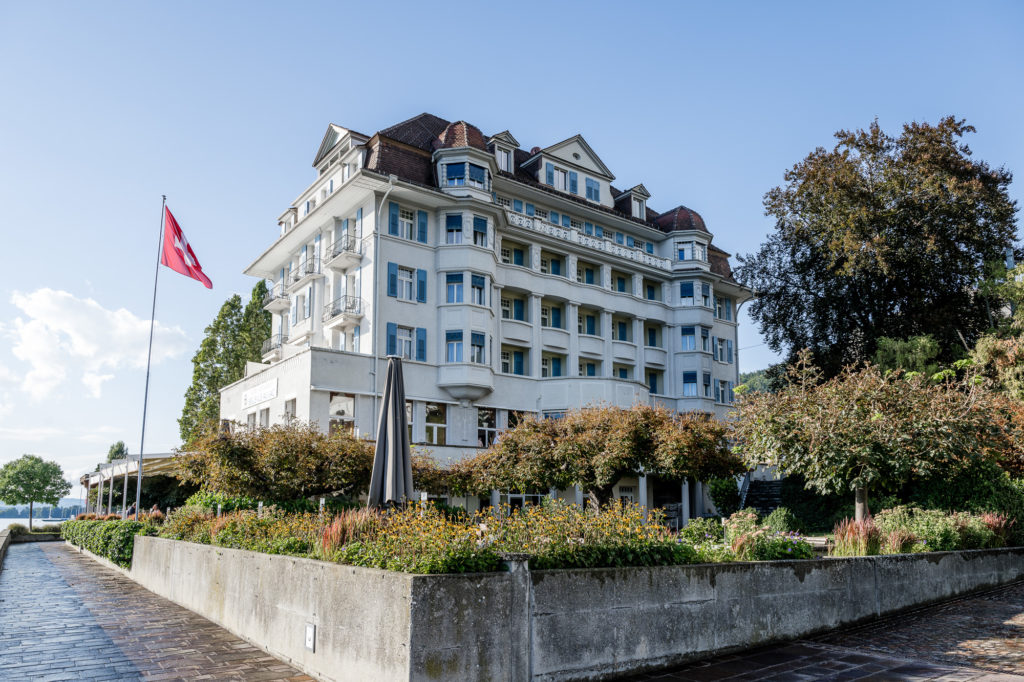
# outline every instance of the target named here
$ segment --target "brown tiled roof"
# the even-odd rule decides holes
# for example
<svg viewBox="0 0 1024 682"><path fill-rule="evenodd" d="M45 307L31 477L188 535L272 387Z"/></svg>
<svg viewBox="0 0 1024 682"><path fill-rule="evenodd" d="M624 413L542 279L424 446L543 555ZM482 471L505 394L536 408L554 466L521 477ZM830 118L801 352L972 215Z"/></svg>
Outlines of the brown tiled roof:
<svg viewBox="0 0 1024 682"><path fill-rule="evenodd" d="M474 147L486 151L487 147L485 137L478 128L463 121L458 121L448 125L433 143L434 148L443 148Z"/></svg>
<svg viewBox="0 0 1024 682"><path fill-rule="evenodd" d="M711 272L717 274L730 281L735 282L728 259L729 254L712 245L709 245L708 254Z"/></svg>
<svg viewBox="0 0 1024 682"><path fill-rule="evenodd" d="M432 188L436 188L431 154L435 148L469 146L487 150L487 137L476 127L464 121L451 122L428 113L424 113L378 132L368 143L369 151L366 161L366 169L386 176L392 173L407 181ZM500 171L499 175L584 206L668 233L678 230L694 229L708 232L701 215L691 209L680 206L660 214L648 206L646 210L646 220L634 218L626 211L595 204L578 196L558 191L538 181L531 172L522 168L522 164L541 150L535 146L529 151L514 149L514 172ZM728 279L733 280L727 253L710 245L709 258L712 272ZM610 193L614 203L624 192L611 185Z"/></svg>
<svg viewBox="0 0 1024 682"><path fill-rule="evenodd" d="M380 131L378 134L409 145L431 152L433 143L438 138L449 124L448 121L428 113L424 113Z"/></svg>
<svg viewBox="0 0 1024 682"><path fill-rule="evenodd" d="M431 155L417 148L402 144L377 134L368 143L369 150L366 159L365 168L385 176L394 174L404 180L423 185L435 186Z"/></svg>
<svg viewBox="0 0 1024 682"><path fill-rule="evenodd" d="M658 216L654 221L663 231L667 232L691 230L696 230L708 232L702 217L696 212L684 206L679 206Z"/></svg>

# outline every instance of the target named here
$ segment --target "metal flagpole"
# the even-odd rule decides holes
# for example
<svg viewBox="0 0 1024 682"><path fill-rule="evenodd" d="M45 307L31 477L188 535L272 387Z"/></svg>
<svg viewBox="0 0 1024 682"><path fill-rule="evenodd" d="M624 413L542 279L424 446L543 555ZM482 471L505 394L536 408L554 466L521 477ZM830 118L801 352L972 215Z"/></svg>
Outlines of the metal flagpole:
<svg viewBox="0 0 1024 682"><path fill-rule="evenodd" d="M166 195L162 195L162 201L160 225L160 237L158 246L151 315L151 321L147 359L147 370L146 374L141 438L137 471L137 479L135 509L135 520L138 521L141 501L141 484L143 472L143 460L145 432L148 401L148 388L149 382L152 346L155 318L155 311L158 277L164 238L166 210ZM126 471L126 483L127 481L127 469Z"/></svg>

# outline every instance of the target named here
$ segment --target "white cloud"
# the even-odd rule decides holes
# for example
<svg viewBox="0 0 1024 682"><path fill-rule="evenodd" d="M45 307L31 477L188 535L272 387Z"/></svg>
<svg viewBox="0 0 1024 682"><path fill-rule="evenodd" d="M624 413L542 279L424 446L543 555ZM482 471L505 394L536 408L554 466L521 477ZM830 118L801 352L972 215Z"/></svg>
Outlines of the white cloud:
<svg viewBox="0 0 1024 682"><path fill-rule="evenodd" d="M6 328L14 340L12 351L15 357L27 363L31 369L21 378L21 387L35 400L42 400L70 377L81 382L93 397L100 397L103 383L113 377L112 371L127 367L145 367L150 321L138 317L126 309L108 310L91 298L79 298L68 292L44 288L28 293L15 292L10 300L24 314ZM182 328L165 326L157 322L154 329L153 346L153 365L181 354L186 348L186 337ZM0 370L0 381L5 376Z"/></svg>
<svg viewBox="0 0 1024 682"><path fill-rule="evenodd" d="M39 441L62 435L63 431L54 427L4 427L0 426L0 436L8 440L25 441Z"/></svg>

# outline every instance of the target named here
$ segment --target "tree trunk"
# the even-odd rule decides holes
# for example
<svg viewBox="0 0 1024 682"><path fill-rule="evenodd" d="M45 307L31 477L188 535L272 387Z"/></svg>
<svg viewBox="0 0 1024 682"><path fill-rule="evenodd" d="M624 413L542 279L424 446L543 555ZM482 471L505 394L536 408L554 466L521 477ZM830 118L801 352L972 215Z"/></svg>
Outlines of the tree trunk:
<svg viewBox="0 0 1024 682"><path fill-rule="evenodd" d="M868 491L866 487L855 487L855 520L860 523L871 517L870 511L868 507Z"/></svg>
<svg viewBox="0 0 1024 682"><path fill-rule="evenodd" d="M590 502L590 506L595 512L612 500L613 496L614 483L613 485L605 486L588 490L588 498Z"/></svg>
<svg viewBox="0 0 1024 682"><path fill-rule="evenodd" d="M33 507L33 502L30 501L30 507L29 528L30 533L32 530Z"/></svg>

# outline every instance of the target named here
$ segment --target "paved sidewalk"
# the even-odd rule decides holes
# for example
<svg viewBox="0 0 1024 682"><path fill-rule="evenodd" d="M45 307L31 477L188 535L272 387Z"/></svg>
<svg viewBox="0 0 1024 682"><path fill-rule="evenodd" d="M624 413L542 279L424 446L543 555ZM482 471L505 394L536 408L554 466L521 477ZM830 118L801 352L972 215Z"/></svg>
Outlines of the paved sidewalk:
<svg viewBox="0 0 1024 682"><path fill-rule="evenodd" d="M623 678L635 682L658 680L662 682L720 680L929 680L987 682L1024 679L1024 586L1024 582L886 618L867 625L829 633L810 639L699 661L679 668Z"/></svg>
<svg viewBox="0 0 1024 682"><path fill-rule="evenodd" d="M312 680L207 620L148 591L126 577L59 543L11 545L0 573L0 680Z"/></svg>

